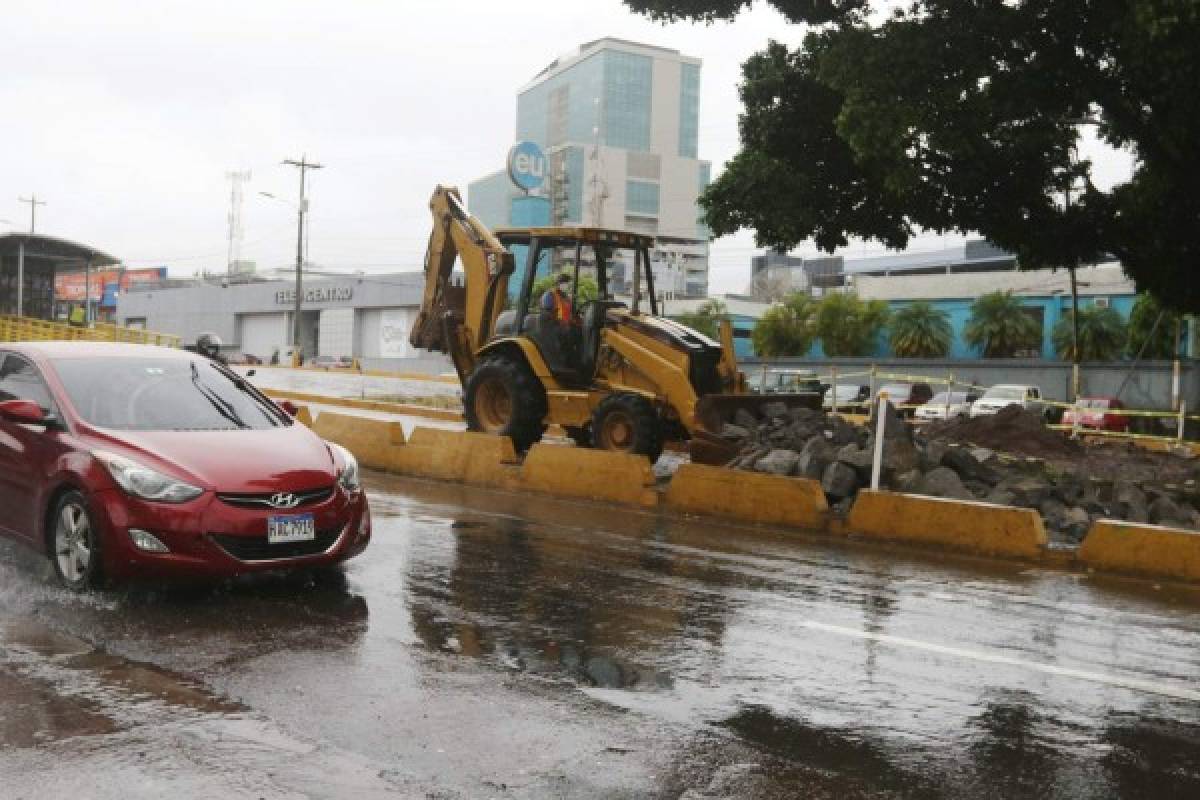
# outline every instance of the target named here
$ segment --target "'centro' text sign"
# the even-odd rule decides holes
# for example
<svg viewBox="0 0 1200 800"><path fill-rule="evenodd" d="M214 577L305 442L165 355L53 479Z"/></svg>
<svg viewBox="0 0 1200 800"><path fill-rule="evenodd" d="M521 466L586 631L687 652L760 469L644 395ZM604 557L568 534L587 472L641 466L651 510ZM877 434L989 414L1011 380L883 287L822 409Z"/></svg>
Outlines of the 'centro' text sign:
<svg viewBox="0 0 1200 800"><path fill-rule="evenodd" d="M346 302L353 299L353 288L348 286L340 287L318 287L310 288L304 291L303 301L307 303L332 302ZM295 304L295 290L291 289L278 290L275 295L276 303L282 305Z"/></svg>

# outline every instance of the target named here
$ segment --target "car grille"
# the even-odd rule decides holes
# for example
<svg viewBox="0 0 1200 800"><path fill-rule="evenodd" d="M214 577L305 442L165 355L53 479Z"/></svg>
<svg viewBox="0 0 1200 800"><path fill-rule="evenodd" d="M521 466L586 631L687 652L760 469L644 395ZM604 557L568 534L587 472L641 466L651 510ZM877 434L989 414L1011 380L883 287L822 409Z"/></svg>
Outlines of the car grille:
<svg viewBox="0 0 1200 800"><path fill-rule="evenodd" d="M251 562L270 561L303 557L322 554L332 548L336 543L342 531L340 528L316 532L314 540L273 544L269 543L266 536L241 536L225 534L210 534L210 538L227 553L240 561Z"/></svg>
<svg viewBox="0 0 1200 800"><path fill-rule="evenodd" d="M227 504L242 508L265 509L282 508L290 510L324 502L332 496L334 491L333 486L320 489L291 493L297 500L297 504L288 506L275 506L271 498L278 494L289 494L285 492L253 493L217 493L218 499Z"/></svg>

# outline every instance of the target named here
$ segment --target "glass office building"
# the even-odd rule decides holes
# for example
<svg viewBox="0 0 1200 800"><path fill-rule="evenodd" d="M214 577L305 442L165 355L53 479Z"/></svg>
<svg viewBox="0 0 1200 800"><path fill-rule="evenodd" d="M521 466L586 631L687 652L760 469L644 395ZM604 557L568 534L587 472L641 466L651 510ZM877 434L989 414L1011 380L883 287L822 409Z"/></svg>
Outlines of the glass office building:
<svg viewBox="0 0 1200 800"><path fill-rule="evenodd" d="M697 159L701 60L664 48L608 38L585 43L576 51L553 61L518 92L515 139L535 141L547 154L550 175L540 192L550 199L550 223L631 229L657 236L656 259L664 265L665 289L679 296L704 296L708 290L708 230L701 224L697 198L709 182L710 163ZM490 227L514 224L513 200L521 194L502 169L469 184L467 205Z"/></svg>

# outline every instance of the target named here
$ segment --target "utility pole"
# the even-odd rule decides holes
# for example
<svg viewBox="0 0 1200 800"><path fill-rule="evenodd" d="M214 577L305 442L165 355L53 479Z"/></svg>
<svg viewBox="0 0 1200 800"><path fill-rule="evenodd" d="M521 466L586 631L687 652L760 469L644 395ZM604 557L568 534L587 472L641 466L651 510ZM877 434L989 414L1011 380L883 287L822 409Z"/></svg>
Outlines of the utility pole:
<svg viewBox="0 0 1200 800"><path fill-rule="evenodd" d="M36 207L39 205L47 205L46 201L37 199L36 194L31 194L30 198L19 197L19 202L28 203L30 206L31 217L30 226L30 234L35 233L36 225Z"/></svg>
<svg viewBox="0 0 1200 800"><path fill-rule="evenodd" d="M16 300L16 313L18 317L23 315L24 266L24 248L25 242L23 238L18 245L17 295ZM38 199L35 193L28 198L18 197L18 201L30 204L31 219L30 224L30 235L34 234L36 225L36 206L45 205L46 201Z"/></svg>
<svg viewBox="0 0 1200 800"><path fill-rule="evenodd" d="M301 160L286 159L281 163L297 167L300 172L300 181L298 215L297 248L293 329L293 343L294 352L298 354L300 346L300 318L303 294L303 281L302 274L304 263L304 225L307 208L307 200L305 194L305 179L307 170L324 168L322 164L307 161L306 155L302 155Z"/></svg>
<svg viewBox="0 0 1200 800"><path fill-rule="evenodd" d="M240 258L240 247L243 237L243 230L241 218L243 202L243 193L242 184L251 179L251 171L231 171L226 173L226 177L231 183L230 211L228 217L228 245L227 274L233 274L235 264Z"/></svg>

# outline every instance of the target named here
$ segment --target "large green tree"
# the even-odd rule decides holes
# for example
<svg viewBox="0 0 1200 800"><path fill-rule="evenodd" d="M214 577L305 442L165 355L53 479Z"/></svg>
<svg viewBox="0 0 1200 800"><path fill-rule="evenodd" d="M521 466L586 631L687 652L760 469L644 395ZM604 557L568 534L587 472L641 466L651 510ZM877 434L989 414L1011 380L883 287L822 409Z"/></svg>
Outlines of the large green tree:
<svg viewBox="0 0 1200 800"><path fill-rule="evenodd" d="M799 49L772 42L743 65L741 149L702 197L707 222L716 236L753 228L760 245L789 248L809 238L828 251L858 236L902 248L915 230L976 232L1018 254L1023 268L1074 265L1114 253L1140 286L1177 310L1200 312L1200 281L1192 276L1200 258L1200 159L1194 155L1200 132L1200 71L1200 3L1195 0L917 0L899 4L877 0L766 0L791 22L811 26ZM632 9L660 20L728 21L753 4L748 0L624 0ZM1091 163L1074 149L1084 127L1135 159L1132 177L1110 188L1094 184ZM1065 209L1061 198L1070 187L1073 201Z"/></svg>
<svg viewBox="0 0 1200 800"><path fill-rule="evenodd" d="M815 328L825 355L835 357L871 356L880 332L887 323L889 315L887 304L880 300L863 300L853 293L833 293L823 297L817 307L815 318Z"/></svg>
<svg viewBox="0 0 1200 800"><path fill-rule="evenodd" d="M752 339L756 354L765 357L803 356L807 353L816 337L813 319L817 306L809 295L797 293L789 296L781 303L771 306L756 324L752 332Z"/></svg>
<svg viewBox="0 0 1200 800"><path fill-rule="evenodd" d="M964 329L964 338L967 344L980 350L985 358L1013 357L1023 352L1040 350L1042 333L1037 323L1011 291L997 291L980 296L972 305L969 320Z"/></svg>
<svg viewBox="0 0 1200 800"><path fill-rule="evenodd" d="M945 357L949 352L953 342L953 333L948 314L926 301L916 301L894 312L889 323L889 342L895 355L903 357Z"/></svg>
<svg viewBox="0 0 1200 800"><path fill-rule="evenodd" d="M728 310L726 304L720 300L713 298L701 303L694 311L676 315L673 318L680 323L689 327L714 339L718 337L720 321L728 317Z"/></svg>
<svg viewBox="0 0 1200 800"><path fill-rule="evenodd" d="M1110 308L1092 306L1079 309L1078 339L1079 361L1110 361L1119 358L1126 348L1128 335L1126 323L1118 312ZM1052 332L1052 339L1059 357L1065 360L1075 361L1074 353L1075 335L1072 324L1072 315L1069 311L1056 324Z"/></svg>
<svg viewBox="0 0 1200 800"><path fill-rule="evenodd" d="M1127 354L1132 358L1157 359L1171 359L1175 354L1176 331L1181 322L1180 315L1163 309L1153 296L1147 293L1138 294L1130 315L1128 326Z"/></svg>

